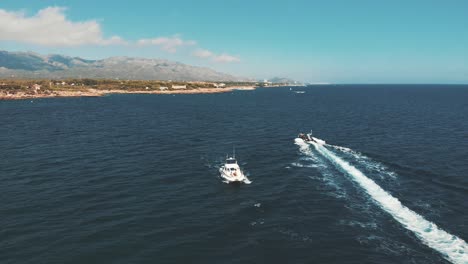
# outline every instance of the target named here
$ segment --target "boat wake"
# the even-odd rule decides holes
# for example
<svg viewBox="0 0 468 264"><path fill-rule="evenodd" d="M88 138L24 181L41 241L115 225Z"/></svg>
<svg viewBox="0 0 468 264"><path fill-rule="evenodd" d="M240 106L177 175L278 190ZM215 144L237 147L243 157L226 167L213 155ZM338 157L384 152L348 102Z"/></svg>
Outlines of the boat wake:
<svg viewBox="0 0 468 264"><path fill-rule="evenodd" d="M310 145L299 139L295 141L299 147L299 151L304 155L300 158L301 162L297 161L290 164L292 167L299 168L306 168L313 169L319 172L319 176L315 175L311 176L307 176L312 180L321 182L322 184L315 185L316 188L321 191L324 191L326 195L331 196L338 199L347 199L347 194L341 185L336 177L332 172L326 163L323 157L321 157L314 153L310 147Z"/></svg>
<svg viewBox="0 0 468 264"><path fill-rule="evenodd" d="M249 180L246 174L244 177L243 183L246 184L250 184L253 182Z"/></svg>
<svg viewBox="0 0 468 264"><path fill-rule="evenodd" d="M426 245L441 253L445 258L453 263L468 264L468 245L464 240L443 230L436 225L405 206L397 199L383 189L371 179L358 169L335 154L330 148L352 153L357 154L350 149L328 145L323 140L317 140L308 144L300 139L296 139L296 144L300 146L302 153L307 154L313 152L309 149L310 152L304 150L305 146L313 145L317 153L328 160L339 169L350 175L355 182L368 193L371 198L376 202L378 206L388 213L404 227L412 232Z"/></svg>
<svg viewBox="0 0 468 264"><path fill-rule="evenodd" d="M359 163L363 165L368 170L377 172L381 179L382 178L389 179L389 178L393 179L397 179L397 174L394 172L389 170L386 166L379 162L377 162L359 152L353 150L349 148L334 145L326 144L325 145L325 146L330 147L337 150L346 155L347 155L355 160Z"/></svg>

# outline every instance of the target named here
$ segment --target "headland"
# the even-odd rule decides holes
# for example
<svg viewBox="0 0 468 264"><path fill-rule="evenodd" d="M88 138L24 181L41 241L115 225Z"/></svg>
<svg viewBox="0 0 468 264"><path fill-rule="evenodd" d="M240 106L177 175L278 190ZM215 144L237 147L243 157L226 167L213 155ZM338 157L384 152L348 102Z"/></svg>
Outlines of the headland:
<svg viewBox="0 0 468 264"><path fill-rule="evenodd" d="M95 97L110 94L196 94L219 93L230 92L236 90L255 90L259 83L251 82L190 82L168 81L126 80L90 79L74 79L46 80L42 79L38 80L26 79L4 79L0 81L0 100L11 100L41 98L66 97Z"/></svg>

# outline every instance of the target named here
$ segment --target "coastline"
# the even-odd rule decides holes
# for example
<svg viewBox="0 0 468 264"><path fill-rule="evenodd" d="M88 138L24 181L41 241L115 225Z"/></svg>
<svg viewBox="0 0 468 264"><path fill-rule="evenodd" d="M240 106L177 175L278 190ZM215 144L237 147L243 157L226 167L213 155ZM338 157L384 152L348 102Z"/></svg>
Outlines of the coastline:
<svg viewBox="0 0 468 264"><path fill-rule="evenodd" d="M90 89L74 91L58 90L52 91L48 93L28 93L24 92L10 93L0 90L0 100L18 100L29 99L48 98L71 97L97 97L104 96L110 94L203 94L222 93L231 92L235 90L254 90L258 87L254 86L231 86L233 87L219 88L200 88L192 89L170 90L135 90L113 89Z"/></svg>

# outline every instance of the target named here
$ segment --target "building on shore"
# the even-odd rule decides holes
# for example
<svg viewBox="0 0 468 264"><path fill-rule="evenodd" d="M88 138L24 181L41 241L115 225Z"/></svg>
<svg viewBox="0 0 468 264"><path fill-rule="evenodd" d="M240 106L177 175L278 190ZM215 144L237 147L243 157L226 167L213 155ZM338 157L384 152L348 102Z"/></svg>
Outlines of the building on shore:
<svg viewBox="0 0 468 264"><path fill-rule="evenodd" d="M37 92L37 91L41 89L41 85L37 84L33 84L35 85L31 85L33 86L31 87L33 90Z"/></svg>
<svg viewBox="0 0 468 264"><path fill-rule="evenodd" d="M186 89L186 85L172 85L172 89Z"/></svg>

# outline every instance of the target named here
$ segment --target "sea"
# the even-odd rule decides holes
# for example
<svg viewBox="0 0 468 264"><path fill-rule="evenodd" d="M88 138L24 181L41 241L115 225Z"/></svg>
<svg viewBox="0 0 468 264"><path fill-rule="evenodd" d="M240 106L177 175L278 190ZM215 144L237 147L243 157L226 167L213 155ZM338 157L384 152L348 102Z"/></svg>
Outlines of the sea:
<svg viewBox="0 0 468 264"><path fill-rule="evenodd" d="M468 85L315 85L306 87L259 88L252 91L235 91L226 93L181 95L118 94L101 97L49 98L0 102L0 263L182 263L409 263L468 263ZM234 148L241 167L250 180L250 184L226 184L219 176L218 169ZM311 131L318 143L307 144L296 138L298 133Z"/></svg>

